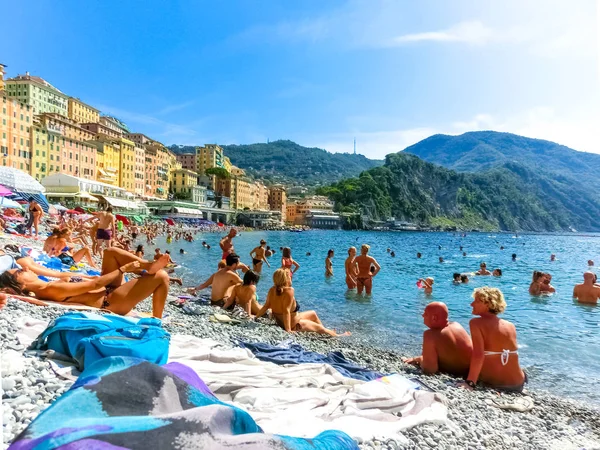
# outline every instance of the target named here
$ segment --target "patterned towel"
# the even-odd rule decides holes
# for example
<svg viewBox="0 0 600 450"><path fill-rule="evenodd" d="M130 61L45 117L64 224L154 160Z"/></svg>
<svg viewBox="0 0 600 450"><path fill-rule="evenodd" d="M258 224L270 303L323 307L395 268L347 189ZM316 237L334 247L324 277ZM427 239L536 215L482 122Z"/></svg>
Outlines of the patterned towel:
<svg viewBox="0 0 600 450"><path fill-rule="evenodd" d="M158 449L218 449L243 448L247 450L275 449L290 450L359 450L357 445L347 434L337 431L326 431L311 439L307 439L265 434L247 412L219 401L192 369L180 363L170 363L161 367L136 358L113 357L100 360L84 371L72 388L36 418L8 449L14 450L55 449L71 450Z"/></svg>

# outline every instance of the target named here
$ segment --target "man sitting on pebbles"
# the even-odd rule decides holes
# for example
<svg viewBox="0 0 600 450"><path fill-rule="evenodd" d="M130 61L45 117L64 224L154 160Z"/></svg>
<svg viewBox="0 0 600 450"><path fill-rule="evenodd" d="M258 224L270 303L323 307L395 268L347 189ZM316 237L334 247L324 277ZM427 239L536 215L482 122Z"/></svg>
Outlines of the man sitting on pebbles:
<svg viewBox="0 0 600 450"><path fill-rule="evenodd" d="M468 374L472 350L471 338L463 327L457 322L448 322L448 307L443 302L433 302L427 305L423 314L424 323L429 329L423 333L423 355L408 359L404 357L403 362L421 367L424 373L431 374L442 372L462 377Z"/></svg>
<svg viewBox="0 0 600 450"><path fill-rule="evenodd" d="M239 262L239 256L234 253L229 253L225 259L226 267L220 269L212 275L203 283L195 287L187 290L189 293L193 294L208 287L212 286L211 297L211 305L216 306L223 307L230 296L233 289L236 285L242 284L242 280L236 271L241 269L245 273L250 269L244 264Z"/></svg>

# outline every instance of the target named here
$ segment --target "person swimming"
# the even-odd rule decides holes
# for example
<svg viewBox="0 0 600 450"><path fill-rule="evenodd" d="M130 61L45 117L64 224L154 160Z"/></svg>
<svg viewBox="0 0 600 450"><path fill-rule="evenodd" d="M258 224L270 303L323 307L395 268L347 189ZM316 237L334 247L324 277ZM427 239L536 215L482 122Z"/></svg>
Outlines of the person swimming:
<svg viewBox="0 0 600 450"><path fill-rule="evenodd" d="M334 250L330 249L325 260L325 277L329 277L333 276L333 267L331 259L334 257Z"/></svg>
<svg viewBox="0 0 600 450"><path fill-rule="evenodd" d="M481 262L480 265L480 269L474 274L476 275L483 276L487 276L491 275L491 273L487 268L487 266L485 262Z"/></svg>

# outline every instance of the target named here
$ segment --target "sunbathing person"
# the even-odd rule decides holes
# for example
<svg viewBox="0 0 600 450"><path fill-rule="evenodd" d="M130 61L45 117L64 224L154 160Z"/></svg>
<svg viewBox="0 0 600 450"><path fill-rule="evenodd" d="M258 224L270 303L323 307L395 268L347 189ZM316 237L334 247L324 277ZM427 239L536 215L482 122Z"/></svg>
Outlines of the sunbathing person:
<svg viewBox="0 0 600 450"><path fill-rule="evenodd" d="M256 316L260 317L265 314L270 309L273 317L279 326L288 332L292 333L300 331L307 332L313 332L335 336L347 336L352 333L346 332L340 335L335 330L331 330L324 327L315 311L299 312L299 306L294 297L294 290L291 286L291 281L290 272L285 269L279 269L274 272L273 277L274 286L270 288L265 303Z"/></svg>
<svg viewBox="0 0 600 450"><path fill-rule="evenodd" d="M78 250L73 253L74 245L71 241L71 231L68 227L64 229L60 230L55 238L56 239L53 245L53 254L49 254L49 256L57 256L65 265L74 265L78 263L84 258L90 266L94 268L97 268L90 251L86 246Z"/></svg>
<svg viewBox="0 0 600 450"><path fill-rule="evenodd" d="M600 287L595 284L595 274L592 272L585 272L583 275L584 280L582 284L579 284L574 287L573 293L573 297L580 303L593 304L597 304L600 297Z"/></svg>
<svg viewBox="0 0 600 450"><path fill-rule="evenodd" d="M229 253L226 259L226 267L217 271L203 283L195 287L188 290L188 292L193 294L208 287L212 286L211 297L211 305L214 306L224 307L226 301L230 296L235 285L242 284L242 280L236 271L240 269L245 272L248 271L248 267L239 262L239 256L233 253Z"/></svg>
<svg viewBox="0 0 600 450"><path fill-rule="evenodd" d="M422 356L402 360L406 363L420 366L425 374L431 374L443 372L462 377L468 374L472 351L472 345L471 338L463 327L457 322L448 322L448 307L443 302L434 302L427 305L423 314L424 323L429 329L424 332Z"/></svg>
<svg viewBox="0 0 600 450"><path fill-rule="evenodd" d="M256 286L260 278L260 276L254 270L248 270L244 276L242 284L235 285L229 297L225 303L222 309L233 309L234 305L237 305L244 309L249 316L255 315L260 311L261 305L257 303Z"/></svg>
<svg viewBox="0 0 600 450"><path fill-rule="evenodd" d="M20 257L22 256L15 257L6 253L0 249L0 275L10 269L26 269L34 273L39 276L51 277L66 280L70 280L73 276L73 274L69 272L61 272L46 268L38 264L30 257ZM95 278L85 275L76 274L79 278Z"/></svg>
<svg viewBox="0 0 600 450"><path fill-rule="evenodd" d="M519 364L516 328L513 324L496 316L505 310L506 304L502 293L498 288L484 287L473 290L472 314L480 317L472 319L470 323L470 329L473 345L473 349L468 378L461 386L472 389L479 380L486 385L501 390L520 392L528 379Z"/></svg>
<svg viewBox="0 0 600 450"><path fill-rule="evenodd" d="M94 307L106 309L117 314L125 315L136 305L143 300L152 295L153 316L161 319L168 292L168 275L162 269L169 261L165 258L152 262L142 260L127 252L114 247L105 250L102 268L102 273L100 277L73 282L62 280L47 282L39 279L35 273L27 269L11 269L0 275L0 289L19 295L33 295L39 299L60 302L83 304ZM138 274L142 276L125 283L123 277L126 272Z"/></svg>

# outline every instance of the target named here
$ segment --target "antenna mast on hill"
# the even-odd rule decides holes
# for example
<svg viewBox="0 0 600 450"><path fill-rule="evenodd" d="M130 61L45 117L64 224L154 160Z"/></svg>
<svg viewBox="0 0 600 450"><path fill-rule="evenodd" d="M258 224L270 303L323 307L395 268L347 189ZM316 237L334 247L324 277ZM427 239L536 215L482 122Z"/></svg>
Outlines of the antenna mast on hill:
<svg viewBox="0 0 600 450"><path fill-rule="evenodd" d="M356 155L356 138L354 138L354 155Z"/></svg>

